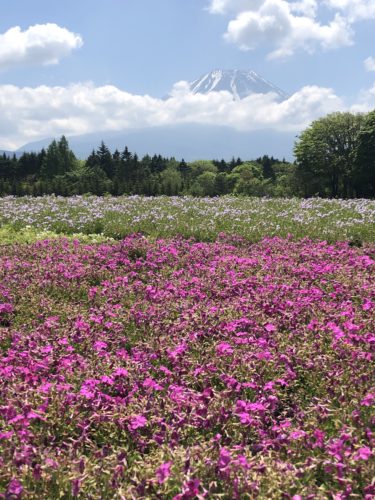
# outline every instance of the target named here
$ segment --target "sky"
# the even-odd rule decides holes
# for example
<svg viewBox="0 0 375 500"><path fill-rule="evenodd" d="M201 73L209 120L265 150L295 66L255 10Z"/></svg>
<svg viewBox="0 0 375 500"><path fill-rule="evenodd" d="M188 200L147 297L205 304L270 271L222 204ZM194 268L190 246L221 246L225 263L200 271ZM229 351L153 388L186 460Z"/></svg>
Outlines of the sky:
<svg viewBox="0 0 375 500"><path fill-rule="evenodd" d="M299 132L313 120L329 112L340 111L365 112L375 108L375 0L162 0L66 0L59 2L43 0L1 0L0 33L0 148L13 150L28 142L62 134L75 135L93 132L189 123L228 125L239 130L287 130ZM254 70L289 94L289 99L281 102L273 95L253 95L238 103L226 92L207 95L190 94L188 83L215 68Z"/></svg>

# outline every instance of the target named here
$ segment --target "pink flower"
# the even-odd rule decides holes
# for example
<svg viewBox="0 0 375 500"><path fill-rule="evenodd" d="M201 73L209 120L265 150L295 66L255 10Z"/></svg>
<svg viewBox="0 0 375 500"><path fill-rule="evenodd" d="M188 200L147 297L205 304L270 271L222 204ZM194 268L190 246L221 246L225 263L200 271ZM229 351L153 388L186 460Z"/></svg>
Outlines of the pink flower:
<svg viewBox="0 0 375 500"><path fill-rule="evenodd" d="M7 440L5 439L9 439L13 436L14 432L12 431L8 431L4 432L0 432L0 440L2 439Z"/></svg>
<svg viewBox="0 0 375 500"><path fill-rule="evenodd" d="M236 461L237 464L244 469L248 469L249 468L249 464L246 457L243 455L238 455Z"/></svg>
<svg viewBox="0 0 375 500"><path fill-rule="evenodd" d="M263 413L266 409L266 407L261 403L252 403L248 404L248 409L251 411Z"/></svg>
<svg viewBox="0 0 375 500"><path fill-rule="evenodd" d="M218 461L218 465L220 469L225 469L230 463L232 458L230 452L227 448L222 448L221 447Z"/></svg>
<svg viewBox="0 0 375 500"><path fill-rule="evenodd" d="M108 345L106 342L100 341L98 341L94 343L94 349L98 351L105 350L107 349Z"/></svg>
<svg viewBox="0 0 375 500"><path fill-rule="evenodd" d="M71 488L72 496L75 497L79 495L79 493L81 486L81 480L77 478L75 479L73 479L71 483Z"/></svg>
<svg viewBox="0 0 375 500"><path fill-rule="evenodd" d="M338 340L345 336L345 335L342 329L333 322L329 322L327 325L331 330L333 333L336 340Z"/></svg>
<svg viewBox="0 0 375 500"><path fill-rule="evenodd" d="M184 354L187 349L187 344L185 343L183 343L176 346L175 349L171 350L168 349L167 351L168 355L168 358L173 361L175 361L180 355Z"/></svg>
<svg viewBox="0 0 375 500"><path fill-rule="evenodd" d="M169 477L171 473L171 469L172 463L173 462L169 461L164 463L156 470L156 475L158 479L159 484L161 484L165 482Z"/></svg>
<svg viewBox="0 0 375 500"><path fill-rule="evenodd" d="M231 345L225 342L222 342L216 346L216 351L217 355L222 356L228 356L232 354L233 354L234 351Z"/></svg>
<svg viewBox="0 0 375 500"><path fill-rule="evenodd" d="M305 436L306 434L306 432L301 430L297 430L290 433L290 438L294 440L297 440Z"/></svg>
<svg viewBox="0 0 375 500"><path fill-rule="evenodd" d="M251 424L253 421L253 420L249 414L245 412L242 412L238 414L239 419L240 417L240 422L245 425L247 424Z"/></svg>
<svg viewBox="0 0 375 500"><path fill-rule="evenodd" d="M373 305L372 301L368 299L365 299L364 304L363 302L362 309L366 311L367 311L372 309Z"/></svg>
<svg viewBox="0 0 375 500"><path fill-rule="evenodd" d="M42 353L47 354L53 352L53 347L50 345L46 345L48 346L44 346L41 350Z"/></svg>
<svg viewBox="0 0 375 500"><path fill-rule="evenodd" d="M80 394L86 397L86 399L93 399L95 397L95 393L88 388L87 386L83 386L80 391Z"/></svg>
<svg viewBox="0 0 375 500"><path fill-rule="evenodd" d="M7 494L19 496L22 493L23 489L22 485L19 480L18 480L14 478L9 482L7 490Z"/></svg>
<svg viewBox="0 0 375 500"><path fill-rule="evenodd" d="M142 384L144 388L150 388L156 391L164 390L163 389L163 387L156 382L156 381L151 378L146 378Z"/></svg>
<svg viewBox="0 0 375 500"><path fill-rule="evenodd" d="M0 314L12 313L13 311L13 305L9 303L1 303L0 306Z"/></svg>
<svg viewBox="0 0 375 500"><path fill-rule="evenodd" d="M369 447L365 446L366 447L361 447L357 452L354 458L357 460L368 460L372 455L372 451Z"/></svg>
<svg viewBox="0 0 375 500"><path fill-rule="evenodd" d="M54 328L58 326L59 324L59 317L57 316L53 316L46 318L45 323L44 323L47 328Z"/></svg>
<svg viewBox="0 0 375 500"><path fill-rule="evenodd" d="M46 421L46 419L37 413L33 411L29 411L27 415L27 418L31 420L32 419L37 419L41 420Z"/></svg>
<svg viewBox="0 0 375 500"><path fill-rule="evenodd" d="M361 404L363 406L372 406L375 401L375 394L373 393L369 393L362 399Z"/></svg>
<svg viewBox="0 0 375 500"><path fill-rule="evenodd" d="M192 479L190 480L185 482L182 487L182 493L179 494L174 497L173 496L173 500L187 500L195 498L199 494L200 480L198 479Z"/></svg>
<svg viewBox="0 0 375 500"><path fill-rule="evenodd" d="M113 385L114 384L114 380L110 377L106 375L105 375L100 378L100 380L101 382L109 385Z"/></svg>
<svg viewBox="0 0 375 500"><path fill-rule="evenodd" d="M119 367L117 368L116 368L112 374L115 377L127 377L129 374L128 370L124 369L126 368Z"/></svg>
<svg viewBox="0 0 375 500"><path fill-rule="evenodd" d="M276 329L275 325L271 323L268 323L264 325L265 330L268 332L272 332L276 331Z"/></svg>
<svg viewBox="0 0 375 500"><path fill-rule="evenodd" d="M40 385L38 389L38 392L45 394L48 394L50 391L53 385L52 383L47 382L45 383Z"/></svg>
<svg viewBox="0 0 375 500"><path fill-rule="evenodd" d="M130 425L129 426L131 430L136 430L136 429L145 427L147 424L147 420L145 417L141 415L137 415L137 416L132 417L130 421Z"/></svg>

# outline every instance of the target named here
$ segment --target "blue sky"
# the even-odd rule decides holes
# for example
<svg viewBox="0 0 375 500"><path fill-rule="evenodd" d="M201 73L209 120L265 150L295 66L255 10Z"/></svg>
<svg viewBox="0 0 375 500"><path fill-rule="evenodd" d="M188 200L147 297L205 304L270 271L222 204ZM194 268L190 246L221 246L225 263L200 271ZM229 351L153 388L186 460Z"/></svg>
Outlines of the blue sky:
<svg viewBox="0 0 375 500"><path fill-rule="evenodd" d="M336 110L366 111L375 106L375 0L297 0L291 3L284 0L105 0L66 0L59 2L40 0L13 0L3 7L0 22L0 147L18 147L28 141L59 133L76 134L93 131L94 127L106 130L160 125L181 121L228 124L239 129L286 128L297 131L319 115ZM193 80L214 68L253 69L291 95L293 99L282 107L271 100L253 99L246 103L231 103L226 95L203 98L189 96L186 86L179 84L170 103L165 104L159 99L168 93L176 82ZM263 108L270 117L267 121L260 116ZM140 97L146 95L153 96L151 100ZM249 114L261 117L248 119Z"/></svg>

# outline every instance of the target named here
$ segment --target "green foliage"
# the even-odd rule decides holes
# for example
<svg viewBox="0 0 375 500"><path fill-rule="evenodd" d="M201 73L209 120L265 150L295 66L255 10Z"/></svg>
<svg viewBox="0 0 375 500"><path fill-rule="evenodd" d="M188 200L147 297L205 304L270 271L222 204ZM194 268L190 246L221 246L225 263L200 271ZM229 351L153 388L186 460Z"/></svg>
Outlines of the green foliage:
<svg viewBox="0 0 375 500"><path fill-rule="evenodd" d="M364 114L353 114L348 113L333 113L315 121L301 134L295 146L294 152L296 157L298 168L297 173L301 181L304 196L311 196L316 195L334 197L352 197L356 195L355 188L354 176L355 159L357 155L358 140L360 132L365 120Z"/></svg>
<svg viewBox="0 0 375 500"><path fill-rule="evenodd" d="M70 150L67 139L63 135L59 141L53 140L47 150L41 166L41 177L45 179L51 179L58 175L63 175L68 172L74 170L77 165L77 161L73 151Z"/></svg>
<svg viewBox="0 0 375 500"><path fill-rule="evenodd" d="M355 169L354 174L356 189L359 195L365 197L370 197L374 196L375 190L375 110L367 114L358 137L358 142L355 160Z"/></svg>

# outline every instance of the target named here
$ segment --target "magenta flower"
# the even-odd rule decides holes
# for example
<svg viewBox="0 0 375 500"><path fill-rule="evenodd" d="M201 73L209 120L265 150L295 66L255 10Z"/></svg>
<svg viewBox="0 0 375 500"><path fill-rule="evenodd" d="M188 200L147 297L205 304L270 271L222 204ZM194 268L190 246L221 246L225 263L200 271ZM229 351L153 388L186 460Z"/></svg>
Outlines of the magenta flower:
<svg viewBox="0 0 375 500"><path fill-rule="evenodd" d="M290 433L290 438L294 440L297 440L302 438L305 437L306 433L306 432L301 430L297 430Z"/></svg>
<svg viewBox="0 0 375 500"><path fill-rule="evenodd" d="M78 478L71 480L71 492L73 497L74 497L78 496L81 488L81 480Z"/></svg>
<svg viewBox="0 0 375 500"><path fill-rule="evenodd" d="M354 458L356 459L354 460L368 460L372 455L372 451L369 447L365 446L366 447L360 447L362 448L358 449L356 454Z"/></svg>
<svg viewBox="0 0 375 500"><path fill-rule="evenodd" d="M53 384L48 382L41 384L38 389L39 392L44 394L48 394L53 386Z"/></svg>
<svg viewBox="0 0 375 500"><path fill-rule="evenodd" d="M23 487L20 481L14 478L9 482L7 489L8 496L9 495L13 495L20 496L23 491Z"/></svg>
<svg viewBox="0 0 375 500"><path fill-rule="evenodd" d="M12 431L6 431L4 432L0 432L0 440L2 439L6 440L11 438L14 434L14 432Z"/></svg>
<svg viewBox="0 0 375 500"><path fill-rule="evenodd" d="M94 349L98 351L105 350L108 348L108 344L105 342L102 341L98 341L94 343Z"/></svg>
<svg viewBox="0 0 375 500"><path fill-rule="evenodd" d="M13 305L9 303L0 303L0 314L5 314L12 313L13 311Z"/></svg>
<svg viewBox="0 0 375 500"><path fill-rule="evenodd" d="M100 380L101 382L108 385L113 385L114 383L114 382L113 378L110 377L106 375L105 375L100 378Z"/></svg>
<svg viewBox="0 0 375 500"><path fill-rule="evenodd" d="M80 394L84 396L84 397L88 399L92 399L95 397L95 393L88 387L87 386L83 386L80 390Z"/></svg>
<svg viewBox="0 0 375 500"><path fill-rule="evenodd" d="M220 469L225 469L230 463L232 459L230 451L226 448L221 448L220 450L218 462L218 465Z"/></svg>
<svg viewBox="0 0 375 500"><path fill-rule="evenodd" d="M119 367L115 369L112 374L115 377L127 377L129 374L128 370L124 369L126 368Z"/></svg>
<svg viewBox="0 0 375 500"><path fill-rule="evenodd" d="M276 331L276 326L274 324L270 323L266 323L264 326L265 330L268 332L272 332Z"/></svg>
<svg viewBox="0 0 375 500"><path fill-rule="evenodd" d="M164 463L156 470L156 474L159 484L163 484L170 476L171 472L172 461L169 461Z"/></svg>
<svg viewBox="0 0 375 500"><path fill-rule="evenodd" d="M143 384L142 384L144 388L150 388L153 390L158 391L163 390L163 387L160 385L153 379L149 377L144 380Z"/></svg>
<svg viewBox="0 0 375 500"><path fill-rule="evenodd" d="M375 400L375 393L368 393L361 401L361 405L364 406L371 406L374 404Z"/></svg>
<svg viewBox="0 0 375 500"><path fill-rule="evenodd" d="M142 415L137 415L133 417L130 420L129 428L132 430L136 430L136 429L145 427L147 424L147 419Z"/></svg>
<svg viewBox="0 0 375 500"><path fill-rule="evenodd" d="M228 356L232 354L233 354L234 351L231 345L225 342L222 342L216 346L216 351L217 355L222 356Z"/></svg>

